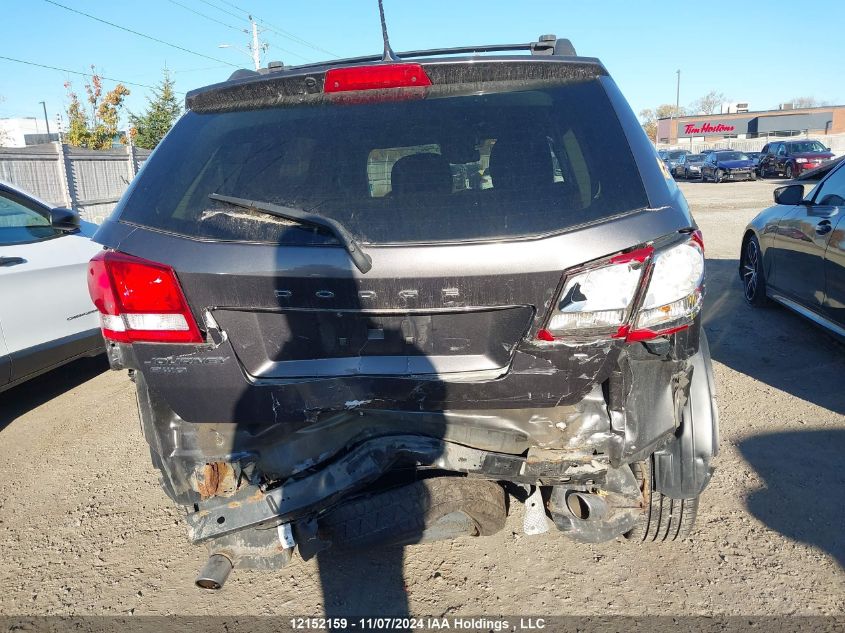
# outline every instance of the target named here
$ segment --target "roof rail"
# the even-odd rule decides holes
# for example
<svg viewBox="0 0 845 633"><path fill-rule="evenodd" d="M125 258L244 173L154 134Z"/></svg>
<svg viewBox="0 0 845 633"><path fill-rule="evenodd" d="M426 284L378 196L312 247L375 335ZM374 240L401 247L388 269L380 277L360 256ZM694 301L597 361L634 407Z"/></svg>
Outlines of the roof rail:
<svg viewBox="0 0 845 633"><path fill-rule="evenodd" d="M539 36L537 41L526 43L452 47L453 48L426 49L400 52L396 53L398 58L403 59L438 56L517 51L530 51L532 55L542 55L577 56L574 46L569 39L559 39L553 34ZM299 69L324 66L344 65L383 61L383 55L370 55L290 66L274 66L268 69L260 69L265 72L271 72L291 68Z"/></svg>

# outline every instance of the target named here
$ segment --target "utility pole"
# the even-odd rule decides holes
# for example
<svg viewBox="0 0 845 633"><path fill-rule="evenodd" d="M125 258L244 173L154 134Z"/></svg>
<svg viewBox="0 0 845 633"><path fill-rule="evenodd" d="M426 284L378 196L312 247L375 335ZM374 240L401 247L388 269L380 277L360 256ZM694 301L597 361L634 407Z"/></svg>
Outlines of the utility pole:
<svg viewBox="0 0 845 633"><path fill-rule="evenodd" d="M220 44L217 48L231 48L239 51L251 57L254 67L257 72L261 67L261 55L266 52L269 44L260 42L260 34L261 30L252 15L248 15L251 27L249 30L243 28L243 32L250 36L246 49L230 44Z"/></svg>
<svg viewBox="0 0 845 633"><path fill-rule="evenodd" d="M255 71L261 67L260 56L261 48L260 48L258 27L257 24L250 14L249 18L251 25L252 39L250 49L255 67Z"/></svg>
<svg viewBox="0 0 845 633"><path fill-rule="evenodd" d="M42 105L47 134L48 138L48 143L50 140L50 128L46 109L46 105L44 101L42 101L38 102Z"/></svg>

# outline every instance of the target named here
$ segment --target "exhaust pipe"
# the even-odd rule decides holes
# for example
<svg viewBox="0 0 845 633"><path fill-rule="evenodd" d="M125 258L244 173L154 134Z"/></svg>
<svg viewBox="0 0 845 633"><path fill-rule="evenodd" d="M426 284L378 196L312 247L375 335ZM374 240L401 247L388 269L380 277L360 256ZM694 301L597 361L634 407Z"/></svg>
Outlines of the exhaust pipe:
<svg viewBox="0 0 845 633"><path fill-rule="evenodd" d="M233 568L233 563L229 558L221 554L212 554L196 578L195 583L199 588L210 590L220 590L223 586Z"/></svg>
<svg viewBox="0 0 845 633"><path fill-rule="evenodd" d="M570 513L577 519L584 521L589 521L602 520L607 516L608 510L607 504L601 496L594 494L586 493L578 491L572 491L566 498L566 506Z"/></svg>

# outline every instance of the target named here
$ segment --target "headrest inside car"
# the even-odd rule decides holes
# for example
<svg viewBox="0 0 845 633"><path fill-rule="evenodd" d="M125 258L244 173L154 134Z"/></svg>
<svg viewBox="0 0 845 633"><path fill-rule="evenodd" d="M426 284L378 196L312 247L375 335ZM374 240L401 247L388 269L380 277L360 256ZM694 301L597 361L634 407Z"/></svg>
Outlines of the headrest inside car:
<svg viewBox="0 0 845 633"><path fill-rule="evenodd" d="M428 153L420 153L401 158L394 165L391 172L391 196L400 196L419 193L450 193L452 189L452 175L450 165L446 158L438 154Z"/></svg>

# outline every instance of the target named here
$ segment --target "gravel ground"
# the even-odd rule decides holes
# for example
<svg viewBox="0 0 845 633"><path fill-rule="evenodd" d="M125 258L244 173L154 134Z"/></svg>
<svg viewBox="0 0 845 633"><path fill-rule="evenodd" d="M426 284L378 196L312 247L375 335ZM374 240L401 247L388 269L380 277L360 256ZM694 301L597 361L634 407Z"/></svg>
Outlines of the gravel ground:
<svg viewBox="0 0 845 633"><path fill-rule="evenodd" d="M521 507L517 507L504 530L492 537L419 545L395 552L368 552L357 557L336 555L305 563L298 559L278 573L235 570L222 593L208 594L194 588L192 579L204 561L204 550L189 546L179 512L160 491L136 417L133 389L124 373L108 372L100 359L80 361L0 396L0 544L7 559L0 569L0 614L336 614L495 615L519 613L566 614L745 614L845 614L845 483L841 467L845 444L845 349L808 323L782 309L750 310L741 300L736 260L744 224L770 202L774 180L754 183L681 184L705 236L709 261L706 325L714 359L721 412L722 452L714 481L704 494L697 529L690 541L666 546L639 546L618 542L590 546L573 543L554 533L529 538L521 534Z"/></svg>

